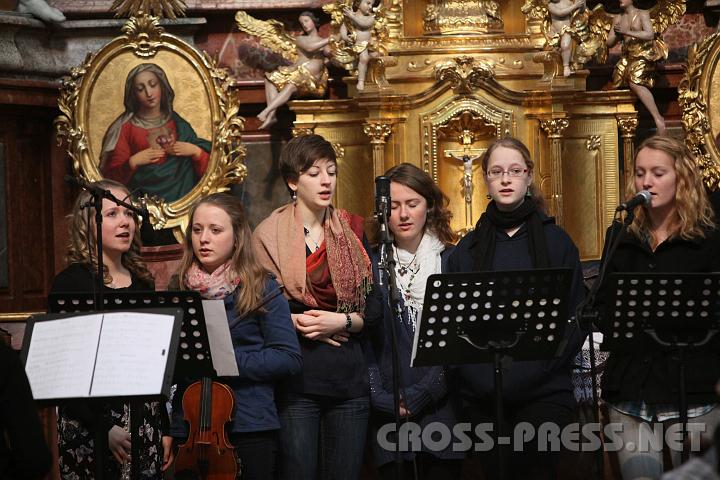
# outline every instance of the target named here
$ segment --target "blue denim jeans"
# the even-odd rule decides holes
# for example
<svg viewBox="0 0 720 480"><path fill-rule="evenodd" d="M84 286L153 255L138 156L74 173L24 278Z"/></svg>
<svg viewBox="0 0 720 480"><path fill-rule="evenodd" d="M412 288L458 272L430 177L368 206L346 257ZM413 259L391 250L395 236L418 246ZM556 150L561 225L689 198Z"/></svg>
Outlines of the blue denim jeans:
<svg viewBox="0 0 720 480"><path fill-rule="evenodd" d="M346 400L322 396L292 394L287 394L277 400L281 425L280 439L280 478L284 480L358 480L361 470L369 412L369 396Z"/></svg>

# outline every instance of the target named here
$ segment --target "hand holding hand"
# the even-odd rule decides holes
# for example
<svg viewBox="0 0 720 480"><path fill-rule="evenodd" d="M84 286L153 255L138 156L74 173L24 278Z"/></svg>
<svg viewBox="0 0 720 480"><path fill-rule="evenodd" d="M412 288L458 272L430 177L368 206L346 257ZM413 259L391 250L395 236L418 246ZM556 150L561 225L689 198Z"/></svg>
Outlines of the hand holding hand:
<svg viewBox="0 0 720 480"><path fill-rule="evenodd" d="M314 340L321 336L330 338L335 334L344 330L345 322L345 315L343 314L321 310L309 310L296 316L296 329L306 338Z"/></svg>

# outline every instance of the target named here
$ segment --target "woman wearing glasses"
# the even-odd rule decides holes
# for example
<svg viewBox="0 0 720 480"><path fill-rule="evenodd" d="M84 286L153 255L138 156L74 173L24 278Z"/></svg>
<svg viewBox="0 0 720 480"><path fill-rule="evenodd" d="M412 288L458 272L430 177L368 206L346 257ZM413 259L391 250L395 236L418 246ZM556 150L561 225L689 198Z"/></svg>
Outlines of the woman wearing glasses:
<svg viewBox="0 0 720 480"><path fill-rule="evenodd" d="M533 182L533 164L527 147L516 138L504 138L491 145L482 157L482 167L490 202L473 230L459 242L449 260L448 272L497 271L554 268L572 268L573 272L568 312L574 312L583 295L581 270L578 250L568 235L545 214L539 191ZM503 423L506 433L522 422L527 422L537 430L542 423L552 422L561 428L570 420L575 401L570 377L572 360L581 347L582 336L573 323L566 324L565 333L568 343L560 358L544 361L515 361L503 367L503 387L504 417L497 420ZM495 419L493 372L492 363L458 366L454 371L460 381L459 393L464 420L474 424L493 423L493 438L497 435L499 426ZM509 478L555 478L558 452L539 452L537 439L523 445L522 452L517 448L504 456ZM496 447L486 452L476 452L487 478L495 476L499 467Z"/></svg>

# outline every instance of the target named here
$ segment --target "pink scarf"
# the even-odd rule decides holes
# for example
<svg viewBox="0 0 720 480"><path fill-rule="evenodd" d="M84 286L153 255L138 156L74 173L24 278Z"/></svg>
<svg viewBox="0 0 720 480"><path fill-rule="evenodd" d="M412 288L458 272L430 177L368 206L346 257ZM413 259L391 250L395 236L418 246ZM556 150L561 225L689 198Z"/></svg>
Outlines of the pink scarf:
<svg viewBox="0 0 720 480"><path fill-rule="evenodd" d="M229 261L219 267L212 273L208 273L195 261L187 271L184 281L186 286L191 290L198 291L203 299L223 299L232 294L240 283L239 277L232 275Z"/></svg>

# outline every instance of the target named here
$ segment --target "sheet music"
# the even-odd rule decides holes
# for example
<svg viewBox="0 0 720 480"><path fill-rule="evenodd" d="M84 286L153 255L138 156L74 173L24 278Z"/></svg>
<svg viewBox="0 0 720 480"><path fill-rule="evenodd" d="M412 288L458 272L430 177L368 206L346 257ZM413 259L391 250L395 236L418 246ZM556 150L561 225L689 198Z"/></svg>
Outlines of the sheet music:
<svg viewBox="0 0 720 480"><path fill-rule="evenodd" d="M161 393L174 319L171 315L125 312L105 313L99 344L94 378L91 393L93 397L112 396L154 395Z"/></svg>
<svg viewBox="0 0 720 480"><path fill-rule="evenodd" d="M238 368L231 337L227 317L223 300L203 300L202 303L207 328L208 338L213 363L213 367L219 376L239 376Z"/></svg>
<svg viewBox="0 0 720 480"><path fill-rule="evenodd" d="M102 321L102 314L92 314L58 320L34 323L32 334L32 341L29 348L25 367L34 398L39 399L85 397L89 395L95 357Z"/></svg>

